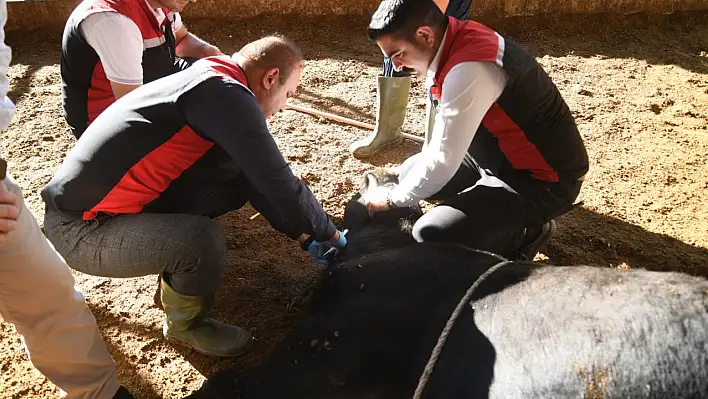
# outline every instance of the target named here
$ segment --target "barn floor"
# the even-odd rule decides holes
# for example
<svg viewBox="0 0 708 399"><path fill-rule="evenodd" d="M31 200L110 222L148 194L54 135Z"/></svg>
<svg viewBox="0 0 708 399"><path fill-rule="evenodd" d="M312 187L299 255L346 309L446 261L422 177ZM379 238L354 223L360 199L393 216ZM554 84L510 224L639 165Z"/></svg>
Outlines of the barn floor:
<svg viewBox="0 0 708 399"><path fill-rule="evenodd" d="M531 50L557 83L575 115L590 154L591 170L580 196L585 205L560 218L558 233L539 259L552 264L590 264L602 267L683 271L708 277L708 13L690 13L658 18L634 16L624 21L601 17L572 18L550 30L547 20L512 20L496 27ZM139 398L180 398L197 387L211 372L232 366L245 367L257 364L288 330L298 312L298 300L320 272L296 246L268 227L262 216L250 221L253 209L243 209L221 218L231 250L230 266L224 276L214 315L221 320L250 328L257 340L250 354L235 360L218 360L166 345L161 338L161 311L154 306L155 276L125 280L98 278L76 273L77 282L85 293L119 369L119 380ZM375 80L380 64L380 53L364 36L365 19L345 18L324 20L280 17L237 22L192 21L191 29L226 52L234 52L246 41L274 31L287 34L302 45L309 60L296 102L371 122L374 116ZM43 211L39 193L73 144L61 115L59 66L60 31L10 33L7 40L14 50L10 95L19 110L4 138L5 154L9 156L11 173L18 179L34 214L41 220ZM332 215L341 216L344 204L357 187L362 170L398 163L416 151L417 145L410 141L367 162L356 161L346 150L349 143L368 132L286 110L269 121L272 131L294 171L307 181ZM30 366L12 325L0 324L0 398L55 398L58 390ZM421 135L424 112L423 84L415 82L405 129Z"/></svg>

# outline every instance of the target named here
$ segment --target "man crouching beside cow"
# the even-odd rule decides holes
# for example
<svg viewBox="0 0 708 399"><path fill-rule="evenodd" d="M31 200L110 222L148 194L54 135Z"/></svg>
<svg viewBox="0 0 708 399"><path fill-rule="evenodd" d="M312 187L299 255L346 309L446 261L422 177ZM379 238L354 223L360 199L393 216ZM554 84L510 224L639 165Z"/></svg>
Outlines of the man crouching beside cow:
<svg viewBox="0 0 708 399"><path fill-rule="evenodd" d="M425 81L429 96L426 142L421 152L407 159L398 169L401 183L395 189L372 192L365 200L372 212L415 204L424 199L440 201L439 205L418 220L412 234L418 242L452 241L498 253L513 259L532 260L538 251L551 237L555 229L554 219L571 209L588 168L588 157L573 117L561 94L534 57L517 44L479 23L446 17L431 0L384 0L372 17L368 33L397 70L409 68Z"/></svg>
<svg viewBox="0 0 708 399"><path fill-rule="evenodd" d="M306 185L292 173L269 132L265 120L284 107L287 98L293 95L300 81L303 59L300 49L287 38L272 36L248 44L233 56L208 57L195 62L192 67L135 89L107 108L88 127L42 194L46 204L45 228L47 236L72 268L88 274L109 277L132 277L161 274L161 303L165 312L164 335L169 341L186 345L204 354L216 356L237 356L249 349L253 339L245 329L208 318L227 257L227 248L223 234L213 218L250 203L265 216L272 226L300 243L319 262L330 247L343 248L347 243Z"/></svg>

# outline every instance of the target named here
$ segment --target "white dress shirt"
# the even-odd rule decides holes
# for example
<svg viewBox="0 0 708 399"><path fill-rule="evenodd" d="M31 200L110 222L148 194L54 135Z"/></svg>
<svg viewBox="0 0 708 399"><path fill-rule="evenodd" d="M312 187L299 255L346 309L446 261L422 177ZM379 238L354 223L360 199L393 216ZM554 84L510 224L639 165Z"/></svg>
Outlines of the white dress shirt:
<svg viewBox="0 0 708 399"><path fill-rule="evenodd" d="M407 159L400 167L400 183L390 194L391 202L397 206L407 206L429 197L436 193L446 185L458 170L482 120L489 109L497 100L506 86L507 74L502 68L492 62L464 62L456 65L451 69L445 78L435 118L430 142L422 148L421 152ZM426 88L429 92L439 65L443 45L442 43L427 72ZM441 42L445 42L446 33Z"/></svg>

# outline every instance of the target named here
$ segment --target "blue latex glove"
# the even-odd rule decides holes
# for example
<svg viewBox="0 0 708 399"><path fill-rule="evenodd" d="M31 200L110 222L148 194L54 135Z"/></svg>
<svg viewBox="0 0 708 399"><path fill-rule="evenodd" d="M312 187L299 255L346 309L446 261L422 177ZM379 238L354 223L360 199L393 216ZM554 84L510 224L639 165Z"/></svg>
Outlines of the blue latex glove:
<svg viewBox="0 0 708 399"><path fill-rule="evenodd" d="M339 230L339 239L335 241L327 241L323 242L313 241L308 245L307 249L316 264L322 265L326 268L330 265L330 260L346 247L347 241L344 233ZM336 250L328 256L324 255L332 248Z"/></svg>

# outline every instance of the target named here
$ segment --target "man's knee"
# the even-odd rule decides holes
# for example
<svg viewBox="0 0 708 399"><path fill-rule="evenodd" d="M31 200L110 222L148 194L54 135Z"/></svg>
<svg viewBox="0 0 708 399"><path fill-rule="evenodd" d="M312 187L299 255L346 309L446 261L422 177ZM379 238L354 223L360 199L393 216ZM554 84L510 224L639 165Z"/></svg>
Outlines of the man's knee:
<svg viewBox="0 0 708 399"><path fill-rule="evenodd" d="M189 249L188 258L195 267L206 268L210 268L219 273L226 263L228 251L227 252L226 240L222 231L218 224L213 220L202 216L202 225L201 229L195 229L195 233L189 232L191 238L188 243Z"/></svg>
<svg viewBox="0 0 708 399"><path fill-rule="evenodd" d="M445 241L455 238L450 236L450 230L455 223L450 219L456 219L455 214L460 211L446 206L439 206L434 208L421 217L414 225L412 231L412 235L415 240L420 243L424 242Z"/></svg>
<svg viewBox="0 0 708 399"><path fill-rule="evenodd" d="M440 237L441 233L440 227L430 223L421 224L423 223L416 223L413 228L412 233L413 237L418 243L435 241L435 239Z"/></svg>
<svg viewBox="0 0 708 399"><path fill-rule="evenodd" d="M227 263L228 250L226 244L226 240L218 224L213 220L202 216L202 229L195 229L189 241L184 243L188 247L182 259L178 260L174 267L166 271L168 275L167 281L174 290L181 294L195 296L208 295L215 292L219 283L222 271Z"/></svg>

